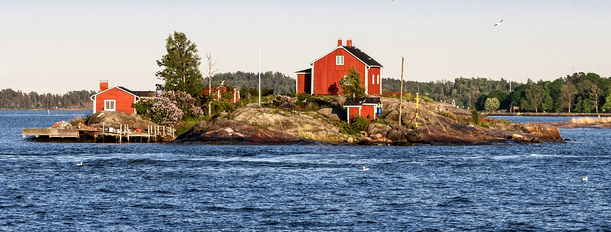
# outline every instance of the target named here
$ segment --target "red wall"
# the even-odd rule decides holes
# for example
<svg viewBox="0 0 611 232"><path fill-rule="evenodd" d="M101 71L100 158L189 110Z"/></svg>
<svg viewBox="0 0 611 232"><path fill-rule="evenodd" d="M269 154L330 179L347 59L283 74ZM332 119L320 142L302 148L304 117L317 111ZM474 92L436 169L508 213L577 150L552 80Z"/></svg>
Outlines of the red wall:
<svg viewBox="0 0 611 232"><path fill-rule="evenodd" d="M350 121L348 123L354 119L355 118L359 116L359 107L357 106L353 106L355 107L346 107L348 112L348 117Z"/></svg>
<svg viewBox="0 0 611 232"><path fill-rule="evenodd" d="M374 120L376 117L374 107L373 105L362 105L361 112L361 116L362 116L369 119L369 121Z"/></svg>
<svg viewBox="0 0 611 232"><path fill-rule="evenodd" d="M115 100L115 111L120 112L124 112L130 114L134 113L133 103L135 102L135 96L134 96L116 88L113 88L109 90L100 94L96 95L96 112L104 110L104 104L105 100Z"/></svg>
<svg viewBox="0 0 611 232"><path fill-rule="evenodd" d="M297 74L297 94L304 93L308 93L308 95L311 91L311 74Z"/></svg>
<svg viewBox="0 0 611 232"><path fill-rule="evenodd" d="M336 84L339 90L339 95L343 91L339 83L341 79L348 73L348 69L352 66L361 74L361 81L364 82L365 74L365 65L346 51L346 50L339 48L318 60L314 62L313 72L314 84L314 94L329 94L328 90L331 85ZM343 55L344 57L344 65L336 65L336 56Z"/></svg>
<svg viewBox="0 0 611 232"><path fill-rule="evenodd" d="M368 74L369 78L368 79L368 94L375 94L380 95L381 93L380 94L381 88L380 90L381 81L381 77L380 72L381 74L381 68L377 67L374 67L369 69ZM376 83L372 84L372 78L374 78L375 82ZM380 77L379 82L378 80L378 76Z"/></svg>

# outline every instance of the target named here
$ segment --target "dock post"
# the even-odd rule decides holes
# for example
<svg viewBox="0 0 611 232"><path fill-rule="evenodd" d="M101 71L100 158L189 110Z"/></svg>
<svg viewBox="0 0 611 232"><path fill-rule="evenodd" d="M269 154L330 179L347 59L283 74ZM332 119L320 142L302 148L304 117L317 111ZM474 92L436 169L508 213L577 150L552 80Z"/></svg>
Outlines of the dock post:
<svg viewBox="0 0 611 232"><path fill-rule="evenodd" d="M129 142L130 137L129 139L130 135L129 137L130 131L129 130L129 126L130 125L126 124L126 132L127 140L128 144Z"/></svg>
<svg viewBox="0 0 611 232"><path fill-rule="evenodd" d="M102 135L102 142L105 143L105 122L103 122Z"/></svg>
<svg viewBox="0 0 611 232"><path fill-rule="evenodd" d="M150 143L151 125L147 125L147 143Z"/></svg>

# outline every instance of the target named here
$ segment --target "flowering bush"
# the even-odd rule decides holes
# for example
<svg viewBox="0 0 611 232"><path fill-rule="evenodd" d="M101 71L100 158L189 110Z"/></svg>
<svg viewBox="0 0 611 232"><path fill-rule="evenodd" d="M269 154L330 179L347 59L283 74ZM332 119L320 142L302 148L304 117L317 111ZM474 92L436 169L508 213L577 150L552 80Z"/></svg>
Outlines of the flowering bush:
<svg viewBox="0 0 611 232"><path fill-rule="evenodd" d="M292 97L277 94L274 98L270 99L267 103L268 104L276 106L279 106L285 103L290 102L291 98Z"/></svg>
<svg viewBox="0 0 611 232"><path fill-rule="evenodd" d="M178 108L182 110L185 116L189 116L196 117L202 116L204 113L201 107L195 105L196 99L194 98L188 93L180 91L167 91L162 94L162 97L166 97L175 103Z"/></svg>
<svg viewBox="0 0 611 232"><path fill-rule="evenodd" d="M163 93L159 97L141 99L140 101L134 104L137 112L144 116L150 117L153 122L164 125L172 125L177 123L185 117L198 117L203 115L203 111L200 107L195 105L196 101L190 94L180 91L168 91Z"/></svg>
<svg viewBox="0 0 611 232"><path fill-rule="evenodd" d="M162 96L155 99L157 100L147 112L153 122L164 125L171 125L175 124L181 120L182 120L184 114L182 110L176 106L175 102L166 97Z"/></svg>

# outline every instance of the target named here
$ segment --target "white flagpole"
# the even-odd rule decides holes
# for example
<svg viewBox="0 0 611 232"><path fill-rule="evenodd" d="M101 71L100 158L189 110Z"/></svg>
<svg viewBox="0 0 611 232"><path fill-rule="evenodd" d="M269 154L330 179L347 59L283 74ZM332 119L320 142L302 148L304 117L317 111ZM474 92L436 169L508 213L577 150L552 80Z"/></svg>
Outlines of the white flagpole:
<svg viewBox="0 0 611 232"><path fill-rule="evenodd" d="M258 95L259 93L258 100L258 105L261 106L261 77L260 60L260 50L259 53L259 59L258 76Z"/></svg>

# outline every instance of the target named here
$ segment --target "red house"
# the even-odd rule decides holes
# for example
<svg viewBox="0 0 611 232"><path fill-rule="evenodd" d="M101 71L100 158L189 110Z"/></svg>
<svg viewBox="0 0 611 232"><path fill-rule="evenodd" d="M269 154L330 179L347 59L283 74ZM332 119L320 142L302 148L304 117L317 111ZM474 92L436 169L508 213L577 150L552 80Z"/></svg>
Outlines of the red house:
<svg viewBox="0 0 611 232"><path fill-rule="evenodd" d="M347 122L350 123L350 121L359 116L363 116L371 121L377 119L378 115L382 113L382 103L379 97L369 97L367 98L348 98L345 103L343 107L345 107L347 111Z"/></svg>
<svg viewBox="0 0 611 232"><path fill-rule="evenodd" d="M369 95L382 95L381 73L383 66L368 55L352 44L352 40L348 39L343 47L343 41L339 38L336 48L319 58L315 60L310 64L310 68L295 72L296 80L296 93L323 94L329 94L336 95L342 92L340 84L340 80L348 74L348 69L354 67L360 74L362 85L365 89L365 93Z"/></svg>
<svg viewBox="0 0 611 232"><path fill-rule="evenodd" d="M217 87L212 87L210 90L211 94L215 95L213 100L217 101L222 98L222 93L224 92L228 92L232 94L234 96L230 99L226 99L231 103L235 103L240 100L240 90L235 88L231 89L224 86L221 86ZM209 91L209 88L207 88L203 91L204 95L208 95Z"/></svg>
<svg viewBox="0 0 611 232"><path fill-rule="evenodd" d="M100 92L91 96L90 98L93 102L93 113L100 111L111 111L124 112L129 114L136 113L136 109L132 105L142 98L150 97L154 97L158 94L154 91L132 91L123 87L119 86L108 88L108 81L100 81Z"/></svg>

